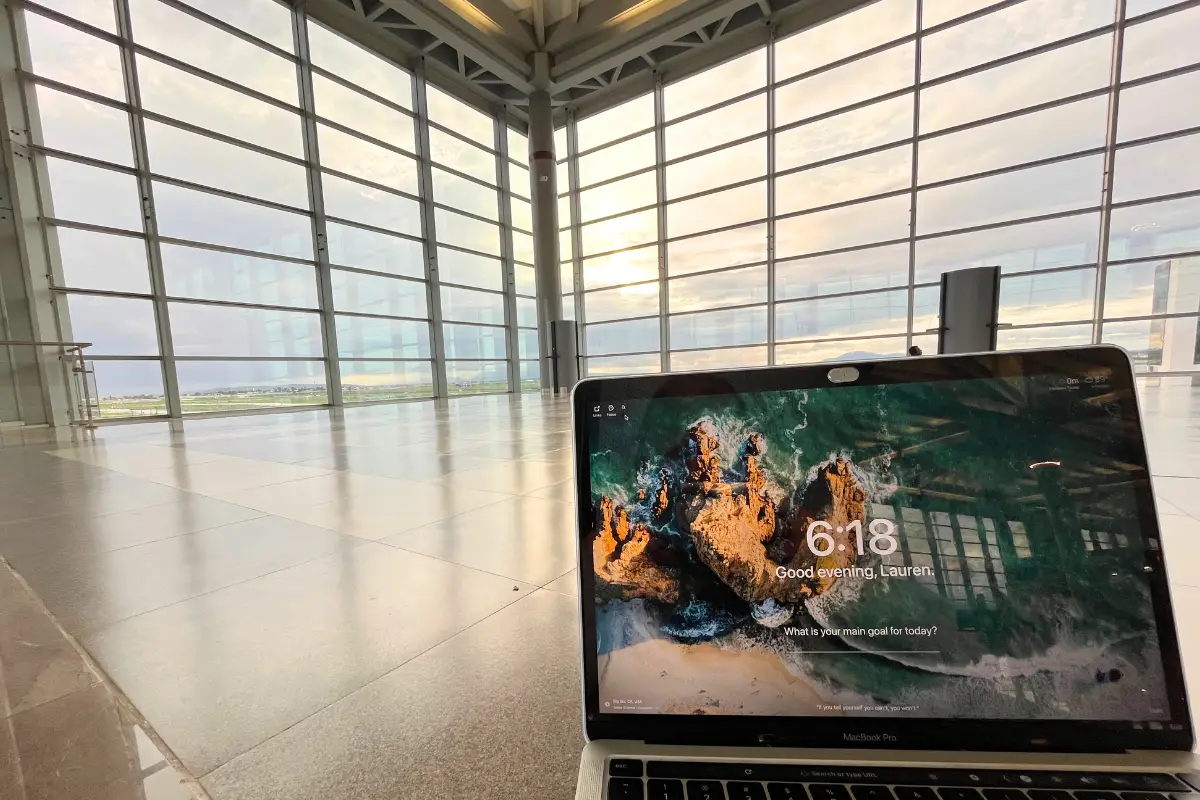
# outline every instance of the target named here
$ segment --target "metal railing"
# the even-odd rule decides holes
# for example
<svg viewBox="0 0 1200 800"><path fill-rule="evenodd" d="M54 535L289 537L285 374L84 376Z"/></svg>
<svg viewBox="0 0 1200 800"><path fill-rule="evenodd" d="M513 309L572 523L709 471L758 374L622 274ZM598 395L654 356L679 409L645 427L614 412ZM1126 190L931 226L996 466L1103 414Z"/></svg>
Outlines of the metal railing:
<svg viewBox="0 0 1200 800"><path fill-rule="evenodd" d="M88 429L96 429L92 387L89 381L89 376L94 376L94 372L87 363L84 357L84 349L93 345L88 342L51 342L24 340L0 340L0 347L42 347L61 348L60 359L70 363L70 369L75 378L71 383L76 386L76 410L72 417L72 424L80 425Z"/></svg>

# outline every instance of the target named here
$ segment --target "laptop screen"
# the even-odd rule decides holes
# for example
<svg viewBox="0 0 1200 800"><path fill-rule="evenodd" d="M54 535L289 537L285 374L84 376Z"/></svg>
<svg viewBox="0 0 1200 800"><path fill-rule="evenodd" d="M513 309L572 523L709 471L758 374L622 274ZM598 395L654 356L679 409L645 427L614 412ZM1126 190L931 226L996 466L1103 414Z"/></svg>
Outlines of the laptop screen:
<svg viewBox="0 0 1200 800"><path fill-rule="evenodd" d="M1080 373L835 386L804 390L728 391L688 396L614 396L582 408L591 506L583 541L590 544L595 635L598 711L603 714L844 716L901 718L1160 721L1171 717L1150 584L1157 538L1142 533L1148 476L1136 427L1127 421L1132 389L1115 389L1108 369Z"/></svg>

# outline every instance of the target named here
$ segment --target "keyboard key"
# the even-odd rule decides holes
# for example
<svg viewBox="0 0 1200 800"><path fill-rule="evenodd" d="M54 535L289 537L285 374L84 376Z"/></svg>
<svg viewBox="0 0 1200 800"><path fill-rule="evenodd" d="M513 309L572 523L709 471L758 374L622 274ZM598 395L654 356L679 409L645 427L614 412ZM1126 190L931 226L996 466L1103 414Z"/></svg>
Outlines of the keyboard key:
<svg viewBox="0 0 1200 800"><path fill-rule="evenodd" d="M1189 785L1193 789L1200 792L1200 773L1195 772L1179 774L1177 777Z"/></svg>
<svg viewBox="0 0 1200 800"><path fill-rule="evenodd" d="M1078 790L1074 793L1077 800L1119 800L1118 796L1113 792L1107 791L1094 791Z"/></svg>
<svg viewBox="0 0 1200 800"><path fill-rule="evenodd" d="M1018 789L1002 788L991 788L983 790L984 797L988 800L1027 800L1025 793Z"/></svg>
<svg viewBox="0 0 1200 800"><path fill-rule="evenodd" d="M730 781L726 786L728 792L729 800L767 800L767 796L761 783L754 783Z"/></svg>
<svg viewBox="0 0 1200 800"><path fill-rule="evenodd" d="M723 787L721 783L717 781L694 781L687 781L686 789L687 800L726 800L726 795Z"/></svg>
<svg viewBox="0 0 1200 800"><path fill-rule="evenodd" d="M942 800L983 800L982 796L978 790L973 788L944 787L937 789Z"/></svg>
<svg viewBox="0 0 1200 800"><path fill-rule="evenodd" d="M608 769L608 774L612 776L629 777L641 777L643 773L643 766L642 761L635 759L610 759Z"/></svg>
<svg viewBox="0 0 1200 800"><path fill-rule="evenodd" d="M1190 788L1172 775L1160 773L1140 773L1131 775L1121 775L1121 777L1130 779L1129 789L1138 789L1150 791L1175 792L1188 792Z"/></svg>
<svg viewBox="0 0 1200 800"><path fill-rule="evenodd" d="M808 800L808 796L802 784L788 783L769 783L767 789L770 800Z"/></svg>
<svg viewBox="0 0 1200 800"><path fill-rule="evenodd" d="M848 790L845 786L838 784L810 784L809 790L812 800L851 800L851 796Z"/></svg>
<svg viewBox="0 0 1200 800"><path fill-rule="evenodd" d="M683 784L680 780L662 779L651 779L648 783L648 796L649 800L685 800Z"/></svg>
<svg viewBox="0 0 1200 800"><path fill-rule="evenodd" d="M1028 791L1028 796L1033 800L1072 800L1071 794L1065 790L1057 789L1035 789Z"/></svg>
<svg viewBox="0 0 1200 800"><path fill-rule="evenodd" d="M849 788L855 800L894 800L892 793L886 786L876 785L853 785Z"/></svg>
<svg viewBox="0 0 1200 800"><path fill-rule="evenodd" d="M898 800L938 800L936 792L932 787L924 786L897 786L893 788Z"/></svg>
<svg viewBox="0 0 1200 800"><path fill-rule="evenodd" d="M1122 792L1121 796L1123 800L1167 800L1167 796L1161 793L1149 792Z"/></svg>
<svg viewBox="0 0 1200 800"><path fill-rule="evenodd" d="M643 781L639 779L615 777L609 779L608 790L608 800L645 800L646 796Z"/></svg>

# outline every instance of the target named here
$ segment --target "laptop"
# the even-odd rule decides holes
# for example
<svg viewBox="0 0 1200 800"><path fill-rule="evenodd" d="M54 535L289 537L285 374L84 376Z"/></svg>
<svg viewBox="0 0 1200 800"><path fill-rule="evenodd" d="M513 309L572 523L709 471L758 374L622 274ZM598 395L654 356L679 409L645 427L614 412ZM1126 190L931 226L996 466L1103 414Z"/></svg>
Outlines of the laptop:
<svg viewBox="0 0 1200 800"><path fill-rule="evenodd" d="M1093 347L584 380L573 392L585 745L576 800L1198 800L1200 781L1166 571L1130 359L1118 347Z"/></svg>

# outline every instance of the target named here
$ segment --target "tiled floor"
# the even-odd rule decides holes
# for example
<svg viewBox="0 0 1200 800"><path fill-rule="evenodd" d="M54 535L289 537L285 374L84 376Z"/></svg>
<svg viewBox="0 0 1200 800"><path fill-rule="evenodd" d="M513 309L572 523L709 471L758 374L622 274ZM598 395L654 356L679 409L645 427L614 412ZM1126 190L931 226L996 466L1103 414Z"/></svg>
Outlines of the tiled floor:
<svg viewBox="0 0 1200 800"><path fill-rule="evenodd" d="M106 427L90 442L68 432L0 432L0 552L169 748L169 753L215 799L570 798L581 745L570 479L569 413L566 401L526 395L259 416ZM54 771L36 745L106 707L112 720L132 719L64 639L46 650L55 667L22 667L25 653L0 650L10 737L0 736L0 798L138 797L50 790ZM1144 404L1172 577L1178 604L1200 608L1200 388L1177 380L1144 389ZM1194 676L1200 668L1200 626L1184 626L1183 643ZM25 781L24 796L2 783L17 744ZM0 613L19 585L0 568ZM179 791L179 774L161 770Z"/></svg>

